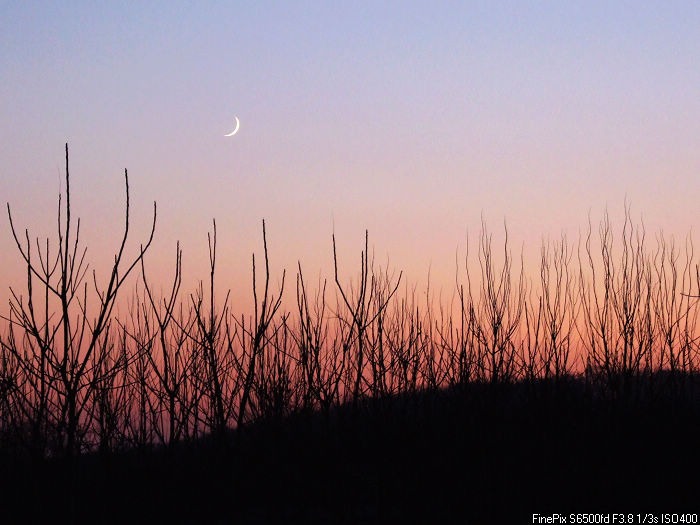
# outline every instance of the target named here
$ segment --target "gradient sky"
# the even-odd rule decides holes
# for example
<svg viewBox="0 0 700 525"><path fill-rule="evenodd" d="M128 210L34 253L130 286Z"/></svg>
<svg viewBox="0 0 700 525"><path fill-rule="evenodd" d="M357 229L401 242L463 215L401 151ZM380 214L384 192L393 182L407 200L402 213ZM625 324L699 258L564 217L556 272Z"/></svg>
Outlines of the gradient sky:
<svg viewBox="0 0 700 525"><path fill-rule="evenodd" d="M332 269L331 233L335 227L344 275L357 274L365 227L378 260L406 270L410 281L424 278L430 265L434 280L451 285L456 249L478 231L482 214L494 231L507 219L513 240L535 246L543 236L577 235L590 210L595 220L607 206L619 218L625 197L650 229L683 235L700 220L700 2L488 2L227 2L228 7L179 2L11 2L0 4L0 198L11 203L18 224L43 237L54 232L56 199L62 180L64 142L70 144L74 213L82 217L85 239L98 270L118 246L123 202L123 168L129 168L134 213L132 249L146 236L152 200L160 205L155 247L147 263L156 276L171 265L176 239L183 244L186 279L205 278L206 234L213 218L218 219L221 284L249 297L250 253L261 248L260 220L266 218L274 275L284 266L293 275L299 258L311 279ZM1 296L22 271L5 218L0 227ZM225 139L237 115L242 123L238 135Z"/></svg>

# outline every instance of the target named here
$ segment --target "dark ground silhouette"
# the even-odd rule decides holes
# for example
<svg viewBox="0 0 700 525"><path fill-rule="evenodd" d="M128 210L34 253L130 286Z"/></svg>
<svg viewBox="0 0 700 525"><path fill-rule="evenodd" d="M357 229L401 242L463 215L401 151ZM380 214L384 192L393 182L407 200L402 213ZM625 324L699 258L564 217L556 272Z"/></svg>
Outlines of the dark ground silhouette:
<svg viewBox="0 0 700 525"><path fill-rule="evenodd" d="M467 386L342 406L327 413L307 413L251 425L240 436L230 433L223 439L205 438L173 448L150 448L119 453L85 455L75 459L46 460L35 464L16 454L4 454L2 473L3 514L25 522L128 523L435 523L494 522L531 523L531 513L612 512L697 512L700 467L700 408L695 378L660 375L636 383L623 395L610 396L608 391L574 379L547 382Z"/></svg>

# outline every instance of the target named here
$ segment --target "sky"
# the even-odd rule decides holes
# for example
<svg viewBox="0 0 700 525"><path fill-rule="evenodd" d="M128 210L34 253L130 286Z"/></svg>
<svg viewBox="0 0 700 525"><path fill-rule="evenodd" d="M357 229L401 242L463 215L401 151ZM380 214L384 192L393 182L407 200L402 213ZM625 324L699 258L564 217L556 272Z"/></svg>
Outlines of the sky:
<svg viewBox="0 0 700 525"><path fill-rule="evenodd" d="M515 249L565 234L575 239L590 214L595 222L608 207L614 222L628 201L634 218L643 220L648 229L682 237L699 222L700 179L700 2L413 2L168 2L0 2L0 200L10 203L16 225L41 238L55 235L57 196L64 186L64 144L69 142L73 214L79 216L89 258L99 273L119 246L124 208L124 169L128 168L131 193L131 253L147 238L153 200L159 204L156 239L146 264L154 280L166 284L172 271L176 241L182 245L186 289L207 276L207 233L217 219L219 285L232 289L236 302L250 301L251 253L262 255L261 220L266 220L273 283L286 267L291 286L298 260L311 282L321 275L332 279L332 232L336 234L341 275L356 276L366 228L377 261L404 272L408 280L421 284L430 270L433 282L448 288L454 283L455 257L478 232L482 219L498 234L506 222ZM0 299L24 273L5 216L0 222ZM234 126L236 116L241 126L235 137L224 137Z"/></svg>

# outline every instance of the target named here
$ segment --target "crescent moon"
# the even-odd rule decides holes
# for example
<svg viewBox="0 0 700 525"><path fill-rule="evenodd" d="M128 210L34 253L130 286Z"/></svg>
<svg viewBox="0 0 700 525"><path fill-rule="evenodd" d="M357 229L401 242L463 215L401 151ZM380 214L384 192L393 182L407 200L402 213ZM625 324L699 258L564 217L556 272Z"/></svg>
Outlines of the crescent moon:
<svg viewBox="0 0 700 525"><path fill-rule="evenodd" d="M236 117L234 117L236 121L236 125L234 130L231 133L223 135L226 137L230 137L234 135L238 132L240 126L240 122L238 118Z"/></svg>

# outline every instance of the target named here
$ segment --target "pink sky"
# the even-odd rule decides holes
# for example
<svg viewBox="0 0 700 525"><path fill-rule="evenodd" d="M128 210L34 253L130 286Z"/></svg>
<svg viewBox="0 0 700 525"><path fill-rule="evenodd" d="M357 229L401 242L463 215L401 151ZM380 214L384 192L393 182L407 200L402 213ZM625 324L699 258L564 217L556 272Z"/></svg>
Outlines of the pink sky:
<svg viewBox="0 0 700 525"><path fill-rule="evenodd" d="M587 3L585 7L553 2L530 8L517 3L471 3L460 5L405 2L378 7L371 3L342 8L314 3L291 6L270 3L238 8L195 8L177 4L100 8L89 3L71 8L21 5L0 7L0 50L3 55L0 116L0 195L13 206L16 224L39 236L54 235L56 199L63 176L63 143L70 142L74 214L82 217L86 244L97 269L103 268L118 245L123 211L123 168L129 168L133 206L132 251L146 235L151 202L160 206L156 239L147 265L166 284L177 239L184 249L185 291L206 274L206 235L214 217L219 227L220 285L232 288L238 304L250 299L250 253L261 253L261 219L265 217L274 278L286 268L292 279L299 259L309 280L321 273L332 280L331 234L335 228L343 276L356 276L366 228L378 261L406 271L408 281L423 286L430 267L434 287L453 287L455 250L463 251L467 231L474 240L483 217L495 233L506 219L516 252L523 242L535 256L541 239L566 233L574 242L590 211L595 223L608 206L614 221L621 217L625 198L652 233L661 229L680 238L698 223L700 186L700 72L700 8L693 2L634 3ZM23 273L5 218L0 224L1 299ZM238 135L226 139L236 114L242 123Z"/></svg>

